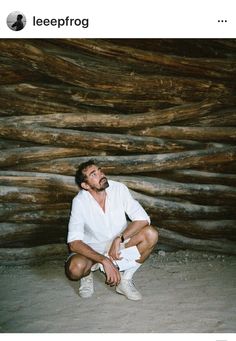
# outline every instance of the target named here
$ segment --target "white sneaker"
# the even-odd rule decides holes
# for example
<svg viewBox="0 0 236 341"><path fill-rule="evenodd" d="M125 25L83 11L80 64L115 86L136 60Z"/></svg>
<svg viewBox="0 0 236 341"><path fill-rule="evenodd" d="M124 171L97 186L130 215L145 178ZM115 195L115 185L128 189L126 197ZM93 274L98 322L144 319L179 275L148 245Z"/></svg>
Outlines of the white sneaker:
<svg viewBox="0 0 236 341"><path fill-rule="evenodd" d="M142 298L142 296L140 292L136 289L132 279L127 279L121 278L121 282L120 283L116 288L116 292L120 294L125 295L128 299L133 300L141 300Z"/></svg>
<svg viewBox="0 0 236 341"><path fill-rule="evenodd" d="M92 296L94 292L93 277L93 275L91 271L90 274L88 276L81 278L80 282L79 295L83 298L88 298Z"/></svg>

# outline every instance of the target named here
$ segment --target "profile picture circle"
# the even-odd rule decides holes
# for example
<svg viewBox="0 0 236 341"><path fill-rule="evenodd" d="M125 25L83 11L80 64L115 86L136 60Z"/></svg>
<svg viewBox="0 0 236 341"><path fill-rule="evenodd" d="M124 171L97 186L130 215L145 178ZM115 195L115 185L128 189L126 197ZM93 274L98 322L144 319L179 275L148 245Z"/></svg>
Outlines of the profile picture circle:
<svg viewBox="0 0 236 341"><path fill-rule="evenodd" d="M18 11L14 11L9 14L7 18L7 25L11 30L16 31L20 31L25 27L26 23L26 18L24 14L22 12Z"/></svg>

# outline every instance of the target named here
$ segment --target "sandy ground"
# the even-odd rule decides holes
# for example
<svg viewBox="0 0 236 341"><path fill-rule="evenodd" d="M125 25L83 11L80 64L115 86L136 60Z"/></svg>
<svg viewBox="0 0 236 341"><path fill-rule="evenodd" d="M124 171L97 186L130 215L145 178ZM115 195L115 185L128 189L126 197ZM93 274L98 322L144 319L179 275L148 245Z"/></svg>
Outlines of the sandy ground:
<svg viewBox="0 0 236 341"><path fill-rule="evenodd" d="M39 266L0 266L0 300L1 304L0 321L0 332L5 333L45 333L71 333L92 333L115 333L119 332L146 333L236 333L236 257L194 252L180 251L173 253L153 254L139 270L135 275L135 283L144 296L142 301L137 302L129 301L123 296L116 294L114 289L105 285L103 274L98 271L94 273L95 283L95 293L93 297L88 299L81 299L78 295L78 283L69 281L64 274L63 262L56 261Z"/></svg>

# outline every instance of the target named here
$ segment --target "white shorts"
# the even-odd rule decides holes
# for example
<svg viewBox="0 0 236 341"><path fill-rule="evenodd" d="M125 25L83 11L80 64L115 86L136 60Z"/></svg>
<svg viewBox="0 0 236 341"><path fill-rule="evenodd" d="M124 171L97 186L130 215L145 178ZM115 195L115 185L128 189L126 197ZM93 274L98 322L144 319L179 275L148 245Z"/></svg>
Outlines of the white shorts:
<svg viewBox="0 0 236 341"><path fill-rule="evenodd" d="M103 247L104 252L100 252L96 249L100 249L102 248L96 248L95 246L94 250L102 254L106 254L109 250L112 243L112 241L108 243L107 244L105 249L105 251ZM91 271L95 271L99 269L100 266L99 263L96 263L92 266ZM78 254L75 252L70 252L66 260L65 259L65 263L69 261L68 260L73 256ZM123 242L125 243L121 243L121 247L120 248L122 249L126 246L124 245L130 241L130 238L127 239Z"/></svg>

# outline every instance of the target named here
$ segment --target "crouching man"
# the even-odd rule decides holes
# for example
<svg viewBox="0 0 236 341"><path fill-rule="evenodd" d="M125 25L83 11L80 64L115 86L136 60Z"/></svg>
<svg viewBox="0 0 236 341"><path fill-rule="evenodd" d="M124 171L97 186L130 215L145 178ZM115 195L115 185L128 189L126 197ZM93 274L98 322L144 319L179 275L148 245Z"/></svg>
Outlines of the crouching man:
<svg viewBox="0 0 236 341"><path fill-rule="evenodd" d="M106 281L105 283L116 288L116 292L125 296L131 300L139 300L143 297L134 285L132 278L134 274L150 254L158 240L158 234L155 228L150 225L150 218L142 207L131 195L127 187L121 183L107 179L100 167L92 160L90 160L80 165L76 173L75 179L77 184L81 190L79 192L73 200L69 224L67 241L69 245L70 253L65 266L67 276L72 280L80 280L79 295L84 298L91 297L94 291L92 271L102 268L106 276ZM121 258L120 249L136 246L139 252L140 256L136 261L133 261L132 266L124 271L120 271L116 265ZM131 222L127 223L127 215Z"/></svg>

